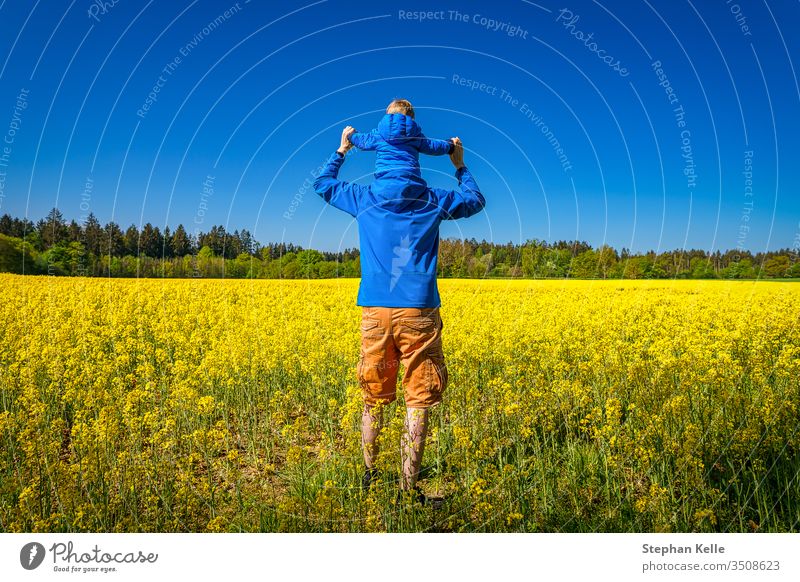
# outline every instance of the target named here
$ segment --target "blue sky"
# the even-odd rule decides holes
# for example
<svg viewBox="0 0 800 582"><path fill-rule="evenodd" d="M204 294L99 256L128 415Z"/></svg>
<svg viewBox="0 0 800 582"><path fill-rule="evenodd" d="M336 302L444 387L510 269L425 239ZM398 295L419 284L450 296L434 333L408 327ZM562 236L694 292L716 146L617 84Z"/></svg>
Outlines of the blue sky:
<svg viewBox="0 0 800 582"><path fill-rule="evenodd" d="M713 1L437 2L235 2L33 1L7 0L0 2L0 134L0 212L38 219L54 206L78 221L91 210L103 222L186 225L189 230L223 224L230 230L248 228L260 242L283 240L326 250L357 246L357 231L350 217L324 205L309 186L318 167L335 148L345 123L367 131L376 125L389 99L410 98L427 136L463 138L468 164L488 200L484 214L442 226L442 235L505 241L577 239L636 250L685 248L762 250L792 247L800 234L798 147L800 92L798 86L800 2ZM422 157L423 174L433 186L456 186L448 158ZM375 155L365 152L350 156L341 173L343 179L369 183Z"/></svg>

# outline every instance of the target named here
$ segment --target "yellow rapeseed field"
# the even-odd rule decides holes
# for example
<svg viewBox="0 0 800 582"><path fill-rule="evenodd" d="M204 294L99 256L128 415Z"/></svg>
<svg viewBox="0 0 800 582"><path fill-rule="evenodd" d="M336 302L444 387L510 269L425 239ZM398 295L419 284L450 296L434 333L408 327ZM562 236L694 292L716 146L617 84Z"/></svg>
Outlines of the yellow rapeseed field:
<svg viewBox="0 0 800 582"><path fill-rule="evenodd" d="M300 281L92 279L0 275L0 531L797 531L800 524L800 284L709 281L558 281L440 280L445 347L450 380L444 404L435 410L424 462L422 489L446 496L442 508L395 504L403 400L388 408L388 426L381 436L381 482L367 495L361 494L360 397L354 371L358 355L360 309L355 304L358 280Z"/></svg>

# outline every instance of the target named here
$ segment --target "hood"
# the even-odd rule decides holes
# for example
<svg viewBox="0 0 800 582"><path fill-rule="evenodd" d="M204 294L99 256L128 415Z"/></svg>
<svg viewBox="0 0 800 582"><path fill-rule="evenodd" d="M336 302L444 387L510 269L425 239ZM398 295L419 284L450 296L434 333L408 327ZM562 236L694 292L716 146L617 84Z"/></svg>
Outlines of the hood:
<svg viewBox="0 0 800 582"><path fill-rule="evenodd" d="M411 138L419 137L422 133L420 126L409 116L399 113L385 114L378 125L377 129L382 138L389 143L396 142L401 142Z"/></svg>

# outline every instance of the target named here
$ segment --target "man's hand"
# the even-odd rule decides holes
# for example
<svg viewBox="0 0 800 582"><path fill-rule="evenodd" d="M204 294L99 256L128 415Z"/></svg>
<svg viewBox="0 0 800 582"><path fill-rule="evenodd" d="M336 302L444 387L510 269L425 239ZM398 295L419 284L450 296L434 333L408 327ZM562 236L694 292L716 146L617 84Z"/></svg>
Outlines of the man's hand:
<svg viewBox="0 0 800 582"><path fill-rule="evenodd" d="M340 147L338 148L337 152L344 156L354 145L349 141L349 137L357 131L351 126L346 126L343 131L341 137Z"/></svg>
<svg viewBox="0 0 800 582"><path fill-rule="evenodd" d="M454 145L452 153L450 153L450 157L451 161L457 170L458 168L464 167L463 150L463 145L459 137L450 138Z"/></svg>

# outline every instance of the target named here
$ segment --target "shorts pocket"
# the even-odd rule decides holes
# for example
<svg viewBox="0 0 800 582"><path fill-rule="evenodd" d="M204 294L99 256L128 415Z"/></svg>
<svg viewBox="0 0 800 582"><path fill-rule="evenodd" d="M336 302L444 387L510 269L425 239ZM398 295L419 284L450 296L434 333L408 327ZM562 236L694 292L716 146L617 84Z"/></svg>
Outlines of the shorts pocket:
<svg viewBox="0 0 800 582"><path fill-rule="evenodd" d="M441 395L447 386L449 379L448 370L445 362L443 350L440 348L429 351L428 355L429 365L432 371L430 379L430 386L431 392L435 395Z"/></svg>
<svg viewBox="0 0 800 582"><path fill-rule="evenodd" d="M358 376L360 383L378 386L382 386L385 378L388 367L387 363L382 355L379 355L366 353L360 360L357 368Z"/></svg>
<svg viewBox="0 0 800 582"><path fill-rule="evenodd" d="M417 317L408 317L401 319L400 324L422 333L433 332L435 329L436 322L432 317L424 316Z"/></svg>
<svg viewBox="0 0 800 582"><path fill-rule="evenodd" d="M380 321L375 319L363 318L361 324L361 332L362 338L381 338L384 334L384 328L380 325Z"/></svg>
<svg viewBox="0 0 800 582"><path fill-rule="evenodd" d="M378 320L374 319L363 318L361 322L361 331L368 331L380 325Z"/></svg>

